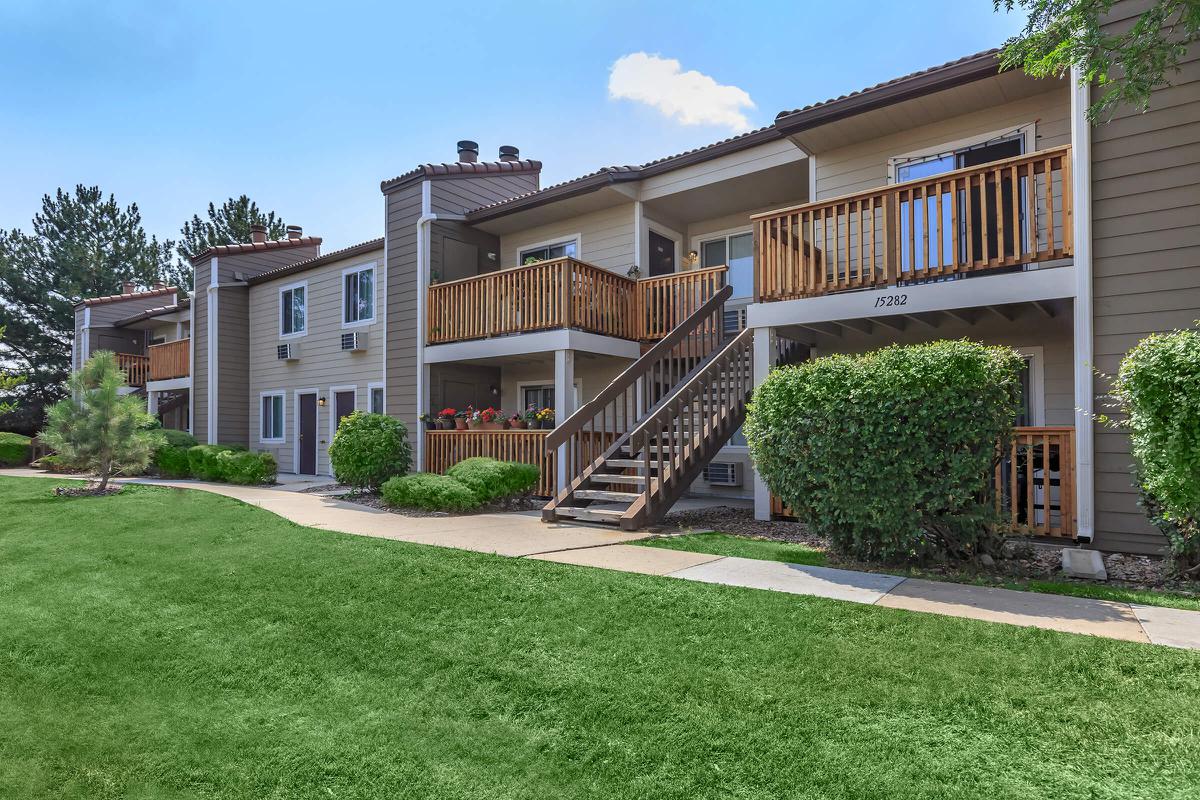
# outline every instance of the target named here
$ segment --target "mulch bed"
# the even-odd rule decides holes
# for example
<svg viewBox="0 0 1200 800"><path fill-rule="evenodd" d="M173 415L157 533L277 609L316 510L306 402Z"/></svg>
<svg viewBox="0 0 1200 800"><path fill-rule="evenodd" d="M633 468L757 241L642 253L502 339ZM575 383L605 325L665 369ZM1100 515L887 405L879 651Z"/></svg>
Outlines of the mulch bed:
<svg viewBox="0 0 1200 800"><path fill-rule="evenodd" d="M487 504L471 511L459 512L431 511L422 509L387 506L378 493L348 493L336 495L336 499L357 504L403 516L420 518L427 517L472 516L484 514L530 511L540 510L545 504L545 500L530 496L514 498L504 501ZM330 491L327 487L324 491Z"/></svg>
<svg viewBox="0 0 1200 800"><path fill-rule="evenodd" d="M689 530L712 530L739 536L800 544L826 552L828 566L865 571L912 575L943 580L1003 583L1015 580L1052 580L1068 582L1091 583L1137 589L1167 589L1200 595L1200 581L1185 581L1172 575L1170 563L1163 558L1106 552L1103 557L1108 577L1108 581L1098 582L1069 578L1061 574L1061 550L1070 542L1056 543L1014 538L1006 543L1003 554L990 568L980 564L948 563L916 566L905 565L891 566L857 561L837 552L824 537L812 533L801 523L789 521L757 521L749 509L721 506L706 509L671 513L664 519L664 532L685 532Z"/></svg>
<svg viewBox="0 0 1200 800"><path fill-rule="evenodd" d="M99 488L98 484L90 484L83 487L55 487L54 492L55 496L72 497L94 497L114 495L122 491L121 485L111 485L102 490Z"/></svg>

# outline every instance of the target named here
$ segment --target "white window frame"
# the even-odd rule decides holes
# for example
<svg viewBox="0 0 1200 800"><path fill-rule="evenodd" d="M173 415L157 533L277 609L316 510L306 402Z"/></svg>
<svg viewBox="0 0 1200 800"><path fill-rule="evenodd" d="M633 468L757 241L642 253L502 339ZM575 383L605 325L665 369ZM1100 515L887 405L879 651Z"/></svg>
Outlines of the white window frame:
<svg viewBox="0 0 1200 800"><path fill-rule="evenodd" d="M307 281L301 281L278 287L277 320L279 339L291 339L306 336L308 331L308 307L310 298ZM283 308L283 302L282 298L285 292L292 291L301 287L304 291L304 330L284 333L282 312Z"/></svg>
<svg viewBox="0 0 1200 800"><path fill-rule="evenodd" d="M571 257L581 261L583 256L582 245L582 237L581 232L569 235L561 236L537 243L521 245L518 249L517 266L523 266L527 253L533 250L574 243L575 247L575 255Z"/></svg>
<svg viewBox="0 0 1200 800"><path fill-rule="evenodd" d="M887 185L897 184L896 174L898 166L902 163L975 146L1012 135L1020 135L1024 137L1024 153L1029 154L1036 150L1036 122L1031 122L1007 127L999 130L945 142L889 157L887 164Z"/></svg>
<svg viewBox="0 0 1200 800"><path fill-rule="evenodd" d="M287 439L287 433L286 390L269 390L260 392L258 406L259 428L259 444L285 444ZM264 437L264 426L265 420L263 412L263 402L266 398L280 398L280 437Z"/></svg>
<svg viewBox="0 0 1200 800"><path fill-rule="evenodd" d="M367 404L369 413L375 413L386 414L386 385L382 382L372 382L367 384ZM373 395L376 390L381 391L382 403L382 408L377 412L373 410Z"/></svg>
<svg viewBox="0 0 1200 800"><path fill-rule="evenodd" d="M1030 386L1030 413L1032 427L1046 426L1045 389L1044 358L1044 348L1041 346L1013 347L1021 356L1029 360Z"/></svg>
<svg viewBox="0 0 1200 800"><path fill-rule="evenodd" d="M376 261L365 263L343 269L341 273L341 312L342 328L354 328L373 324L376 320L376 311L378 303L378 283L376 279L378 272ZM372 272L372 300L370 317L352 321L346 320L346 303L347 299L346 290L346 277L351 274L358 274L368 271Z"/></svg>
<svg viewBox="0 0 1200 800"><path fill-rule="evenodd" d="M517 387L519 406L515 413L523 412L526 408L523 404L524 397L524 393L527 388L555 388L555 384L553 380L545 381L532 380L528 381L518 382ZM577 409L582 405L581 400L582 392L581 379L576 378L573 383L575 407Z"/></svg>
<svg viewBox="0 0 1200 800"><path fill-rule="evenodd" d="M691 237L689 250L697 252L698 260L697 270L704 268L698 264L703 256L703 244L723 239L726 241L727 255L725 265L728 269L729 246L728 241L730 237L748 234L753 235L754 231L753 226L740 226L733 228L720 230L698 235ZM742 297L733 297L726 305L728 311L747 306L754 302L754 289L752 285L750 294Z"/></svg>

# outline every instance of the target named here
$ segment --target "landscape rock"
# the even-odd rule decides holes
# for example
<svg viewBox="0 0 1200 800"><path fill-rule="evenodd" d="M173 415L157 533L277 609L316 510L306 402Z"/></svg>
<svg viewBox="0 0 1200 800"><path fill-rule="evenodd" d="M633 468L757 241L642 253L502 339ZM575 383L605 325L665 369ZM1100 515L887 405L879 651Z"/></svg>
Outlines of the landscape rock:
<svg viewBox="0 0 1200 800"><path fill-rule="evenodd" d="M1107 572L1100 551L1077 548L1063 548L1062 553L1062 570L1064 575L1071 577L1102 581L1107 580Z"/></svg>

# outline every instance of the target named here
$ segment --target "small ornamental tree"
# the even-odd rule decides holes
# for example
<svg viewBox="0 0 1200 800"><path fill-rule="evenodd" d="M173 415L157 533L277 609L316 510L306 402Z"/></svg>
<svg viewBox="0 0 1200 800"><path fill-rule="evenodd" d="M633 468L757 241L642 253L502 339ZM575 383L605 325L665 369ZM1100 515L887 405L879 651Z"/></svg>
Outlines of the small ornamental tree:
<svg viewBox="0 0 1200 800"><path fill-rule="evenodd" d="M876 560L918 560L930 557L970 558L999 549L992 482L998 442L1009 434L1019 404L1021 357L1011 348L989 347L964 341L941 341L923 345L894 346L860 356L834 355L775 370L755 392L744 428L754 463L769 487L803 522L854 557Z"/></svg>
<svg viewBox="0 0 1200 800"><path fill-rule="evenodd" d="M1122 362L1116 382L1115 394L1127 418L1122 424L1129 432L1147 512L1167 538L1179 570L1193 574L1200 572L1200 331L1188 330L1149 336L1131 350Z"/></svg>
<svg viewBox="0 0 1200 800"><path fill-rule="evenodd" d="M407 429L403 423L386 415L356 411L341 421L329 449L330 458L335 477L339 482L361 490L375 490L390 478L407 473L411 465L411 450L407 436Z"/></svg>
<svg viewBox="0 0 1200 800"><path fill-rule="evenodd" d="M68 397L55 404L49 411L47 425L39 438L68 461L96 474L100 491L106 490L111 477L119 473L135 473L144 470L155 452L164 442L162 433L152 427L155 420L145 409L143 398L119 392L126 386L124 371L120 369L113 353L102 350L93 356L68 381Z"/></svg>

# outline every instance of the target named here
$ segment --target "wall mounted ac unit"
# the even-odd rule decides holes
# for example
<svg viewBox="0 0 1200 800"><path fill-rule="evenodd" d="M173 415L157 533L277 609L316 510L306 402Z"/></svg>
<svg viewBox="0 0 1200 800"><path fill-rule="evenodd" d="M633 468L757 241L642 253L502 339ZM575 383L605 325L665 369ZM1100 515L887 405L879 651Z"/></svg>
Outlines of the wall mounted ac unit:
<svg viewBox="0 0 1200 800"><path fill-rule="evenodd" d="M298 343L282 343L277 346L277 360L293 361L298 360L300 355Z"/></svg>
<svg viewBox="0 0 1200 800"><path fill-rule="evenodd" d="M367 348L367 336L365 332L347 332L341 334L341 351L365 351Z"/></svg>
<svg viewBox="0 0 1200 800"><path fill-rule="evenodd" d="M718 486L739 487L743 485L742 464L738 462L713 462L705 467L703 475L706 482L711 486Z"/></svg>

